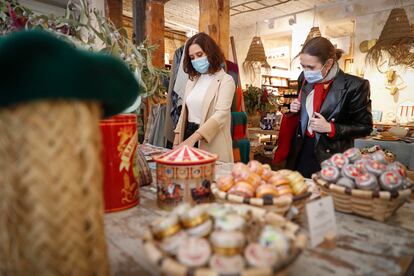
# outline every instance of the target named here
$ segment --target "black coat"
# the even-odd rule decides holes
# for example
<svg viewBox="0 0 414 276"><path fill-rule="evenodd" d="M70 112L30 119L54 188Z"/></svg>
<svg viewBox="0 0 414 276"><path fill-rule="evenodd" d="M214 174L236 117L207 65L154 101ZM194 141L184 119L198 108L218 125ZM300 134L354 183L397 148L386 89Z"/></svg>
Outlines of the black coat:
<svg viewBox="0 0 414 276"><path fill-rule="evenodd" d="M335 78L325 99L321 107L320 114L329 122L333 122L335 129L335 135L332 139L325 134L316 134L315 154L318 161L321 162L327 159L336 153L342 153L347 149L353 147L353 139L366 136L371 133L373 125L371 109L370 90L370 86L367 80L351 75L347 74L340 70ZM287 168L294 169L303 144L303 137L299 121L299 125L294 136L287 160ZM300 90L303 80L303 72L298 81ZM305 105L305 97L302 97L301 107Z"/></svg>

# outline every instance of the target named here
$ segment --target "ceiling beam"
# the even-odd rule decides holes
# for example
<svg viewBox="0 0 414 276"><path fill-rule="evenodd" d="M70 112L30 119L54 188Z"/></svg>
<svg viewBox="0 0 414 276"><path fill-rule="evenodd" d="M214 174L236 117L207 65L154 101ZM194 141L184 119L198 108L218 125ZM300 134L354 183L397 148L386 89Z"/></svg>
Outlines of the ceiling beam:
<svg viewBox="0 0 414 276"><path fill-rule="evenodd" d="M261 1L259 0L255 0L257 1L251 1L236 5L230 7L230 10L236 12L230 15L233 16L249 12L262 10L265 9L277 6L288 3L289 2L293 0L278 0L278 2L274 4L268 5L261 3ZM262 5L262 7L258 8L252 8L246 5L250 4L254 4L252 3ZM236 8L240 8L239 7L247 8L250 10L247 10L241 11Z"/></svg>

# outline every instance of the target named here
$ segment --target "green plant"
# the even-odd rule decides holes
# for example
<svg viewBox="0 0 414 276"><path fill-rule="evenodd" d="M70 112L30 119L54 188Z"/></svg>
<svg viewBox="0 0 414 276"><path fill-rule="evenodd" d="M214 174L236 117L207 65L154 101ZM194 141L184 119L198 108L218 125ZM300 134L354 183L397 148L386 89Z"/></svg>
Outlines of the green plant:
<svg viewBox="0 0 414 276"><path fill-rule="evenodd" d="M161 78L166 75L166 71L153 67L151 60L151 55L157 46L149 45L146 41L139 45L135 45L127 36L126 30L122 28L117 29L112 22L95 9L90 9L88 2L85 0L76 1L70 0L67 5L65 16L61 17L53 15L41 15L33 13L31 10L21 5L15 0L7 0L5 1L0 1L0 35L4 35L9 33L26 29L41 29L51 32L78 47L93 51L100 52L116 56L123 60L134 74L138 82L146 88L146 96L152 96L163 97L165 93L165 89L161 84Z"/></svg>
<svg viewBox="0 0 414 276"><path fill-rule="evenodd" d="M276 111L278 106L277 102L277 98L274 94L270 94L264 89L263 89L249 85L244 91L243 89L244 101L246 110L249 115L253 115L259 112L263 113L272 112Z"/></svg>

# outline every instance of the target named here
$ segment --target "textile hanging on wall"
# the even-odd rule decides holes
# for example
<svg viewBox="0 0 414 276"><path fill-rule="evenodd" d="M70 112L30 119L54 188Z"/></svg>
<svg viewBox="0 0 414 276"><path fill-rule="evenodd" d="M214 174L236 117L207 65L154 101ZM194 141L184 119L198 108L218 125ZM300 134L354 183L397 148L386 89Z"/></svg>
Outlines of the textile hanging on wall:
<svg viewBox="0 0 414 276"><path fill-rule="evenodd" d="M174 139L174 130L178 122L182 107L183 96L184 96L186 84L188 80L188 74L185 73L183 69L183 55L185 47L183 46L175 51L171 72L170 77L170 81L168 91L166 113L166 118L164 131L164 135L166 139L166 145L172 143Z"/></svg>
<svg viewBox="0 0 414 276"><path fill-rule="evenodd" d="M153 112L150 112L153 114L154 118L152 122L153 125L149 134L148 141L149 144L160 147L164 147L165 145L164 132L164 123L166 115L166 105L159 105L155 107L157 108L153 108Z"/></svg>

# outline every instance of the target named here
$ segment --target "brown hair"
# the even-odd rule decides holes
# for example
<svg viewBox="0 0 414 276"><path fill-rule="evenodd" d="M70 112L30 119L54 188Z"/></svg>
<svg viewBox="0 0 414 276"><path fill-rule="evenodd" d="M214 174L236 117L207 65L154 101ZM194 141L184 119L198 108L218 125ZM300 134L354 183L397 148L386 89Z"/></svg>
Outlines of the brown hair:
<svg viewBox="0 0 414 276"><path fill-rule="evenodd" d="M308 41L303 47L300 53L298 54L306 54L317 57L322 64L326 63L328 59L332 59L335 61L339 60L341 58L343 51L339 49L336 49L332 43L327 39L323 37L315 37Z"/></svg>
<svg viewBox="0 0 414 276"><path fill-rule="evenodd" d="M224 61L224 56L220 48L210 36L202 32L191 37L187 42L185 48L184 58L183 65L184 72L188 74L192 81L195 77L201 74L195 70L192 65L191 60L189 56L189 47L194 44L198 44L201 48L206 54L210 65L208 71L209 74L213 74L221 70L221 66Z"/></svg>

